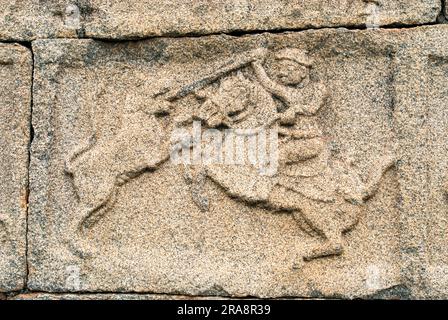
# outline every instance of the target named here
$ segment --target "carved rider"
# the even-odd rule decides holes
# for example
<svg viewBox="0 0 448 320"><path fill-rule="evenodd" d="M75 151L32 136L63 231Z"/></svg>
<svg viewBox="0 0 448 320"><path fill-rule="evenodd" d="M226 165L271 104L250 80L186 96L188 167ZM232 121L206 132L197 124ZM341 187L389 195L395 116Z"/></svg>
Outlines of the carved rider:
<svg viewBox="0 0 448 320"><path fill-rule="evenodd" d="M207 175L225 189L227 193L243 200L263 204L275 210L287 210L292 212L295 219L302 229L315 236L320 236L326 240L303 258L307 260L333 255L337 255L343 253L342 234L353 227L358 221L364 202L376 192L383 174L395 162L389 154L376 161L365 183L352 168L345 163L331 160L326 140L319 127L316 114L325 103L327 96L325 86L321 83L311 83L310 78L311 61L303 51L296 49L285 49L276 54L268 75L263 66L263 57L251 62L256 78L251 80L266 90L271 96L257 100L252 112L257 113L264 104L272 105L274 97L281 101L276 120L273 124L270 117L266 118L268 125L277 126L281 137L279 145L280 157L280 166L278 174L273 177L260 176L255 169L245 166L234 166L229 170L216 165L207 167ZM244 126L244 121L237 126Z"/></svg>
<svg viewBox="0 0 448 320"><path fill-rule="evenodd" d="M313 62L304 51L297 49L285 49L278 52L270 66L270 78L267 74L260 60L253 62L253 67L258 80L269 93L282 102L279 108L280 114L279 126L280 144L280 164L283 168L282 172L289 171L293 175L309 175L311 168L298 162L310 159L319 155L323 150L326 142L320 129L315 115L325 103L327 98L327 91L325 86L322 82L312 83L310 79L310 73ZM323 168L314 168L314 173L318 173Z"/></svg>
<svg viewBox="0 0 448 320"><path fill-rule="evenodd" d="M314 176L322 173L326 167L324 151L326 143L325 139L318 125L316 114L326 101L327 96L325 86L321 83L310 83L310 71L312 67L312 61L303 50L295 49L285 49L276 53L273 60L270 64L270 76L266 72L262 63L266 60L266 53L259 50L253 55L259 57L251 63L252 74L246 72L246 76L240 76L239 81L224 80L226 92L230 92L233 87L244 85L248 88L257 88L257 94L249 95L239 95L238 99L229 99L230 94L225 94L220 90L205 101L205 105L212 101L219 106L234 105L231 109L246 109L242 106L252 99L251 106L252 118L248 116L236 123L225 122L232 130L243 127L256 128L252 117L259 116L258 126L278 129L279 136L280 169L277 177L256 177L256 169L246 166L242 168L233 167L232 172L240 172L236 178L240 180L241 184L235 184L222 174L225 170L220 166L207 167L208 175L218 183L230 186L228 189L231 194L253 201L267 201L269 194L276 184L281 183L282 177L305 177ZM324 198L329 197L322 191L319 193L313 192L313 196ZM250 187L244 185L242 175L254 178L246 180ZM223 107L216 109L227 109Z"/></svg>

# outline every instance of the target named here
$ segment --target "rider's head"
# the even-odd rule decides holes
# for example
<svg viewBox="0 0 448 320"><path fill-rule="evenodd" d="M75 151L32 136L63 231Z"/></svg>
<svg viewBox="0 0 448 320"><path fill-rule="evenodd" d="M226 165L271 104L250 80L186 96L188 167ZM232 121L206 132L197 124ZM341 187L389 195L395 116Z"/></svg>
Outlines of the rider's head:
<svg viewBox="0 0 448 320"><path fill-rule="evenodd" d="M312 65L312 60L308 57L306 52L302 50L296 49L284 49L275 54L275 59L272 63L271 68L271 73L274 79L278 82L284 85L291 86L302 84L305 80L309 78L310 72Z"/></svg>

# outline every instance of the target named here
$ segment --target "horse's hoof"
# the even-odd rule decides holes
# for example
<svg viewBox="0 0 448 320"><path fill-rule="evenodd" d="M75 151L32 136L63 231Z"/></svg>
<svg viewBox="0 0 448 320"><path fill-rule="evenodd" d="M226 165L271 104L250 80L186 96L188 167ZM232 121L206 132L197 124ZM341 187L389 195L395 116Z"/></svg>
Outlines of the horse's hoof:
<svg viewBox="0 0 448 320"><path fill-rule="evenodd" d="M69 250L76 256L82 259L89 259L94 257L96 253L96 251L93 246L84 242L86 241L81 239L77 238L79 239L73 239L70 242L69 246Z"/></svg>

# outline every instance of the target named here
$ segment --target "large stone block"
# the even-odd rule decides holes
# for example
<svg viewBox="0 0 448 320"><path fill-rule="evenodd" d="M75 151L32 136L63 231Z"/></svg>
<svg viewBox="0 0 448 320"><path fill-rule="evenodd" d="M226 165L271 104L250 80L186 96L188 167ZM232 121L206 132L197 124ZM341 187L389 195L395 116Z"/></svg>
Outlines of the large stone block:
<svg viewBox="0 0 448 320"><path fill-rule="evenodd" d="M326 30L276 35L264 34L243 37L219 36L112 43L89 40L39 40L32 43L35 55L34 116L35 139L32 146L29 233L30 270L29 288L41 291L120 291L267 297L294 296L370 296L392 288L409 295L402 278L400 190L397 161L401 158L396 145L394 121L395 85L399 50L403 51L411 38L409 34L430 33L431 29L419 31L368 31ZM178 165L170 151L174 129L198 130L197 120L202 120L202 129L226 130L256 129L257 140L265 129L278 130L278 157L278 168L268 174L252 165L210 164ZM199 140L193 139L194 150L198 150ZM183 139L184 150L191 146Z"/></svg>
<svg viewBox="0 0 448 320"><path fill-rule="evenodd" d="M0 151L0 254L0 291L7 291L20 290L24 285L26 273L26 222L28 191L28 151L30 131L31 90L32 68L32 60L30 51L26 48L16 44L0 44Z"/></svg>
<svg viewBox="0 0 448 320"><path fill-rule="evenodd" d="M38 38L73 37L77 37L81 26L79 21L78 10L71 5L74 1L58 0L48 0L44 1L38 0L24 0L20 1L0 0L0 40L28 41Z"/></svg>
<svg viewBox="0 0 448 320"><path fill-rule="evenodd" d="M402 236L403 274L404 278L416 284L415 293L420 297L446 298L448 293L448 262L447 237L448 223L447 219L448 207L448 112L446 105L448 91L446 84L448 77L448 50L444 44L447 34L446 27L426 28L424 32L412 32L412 41L405 52L401 55L395 78L396 88L396 137L400 152L399 168L402 220Z"/></svg>
<svg viewBox="0 0 448 320"><path fill-rule="evenodd" d="M441 11L441 0L435 0L334 0L330 1L316 0L237 0L199 0L162 0L139 0L125 1L83 0L76 1L56 0L47 1L29 0L17 2L0 0L0 39L29 40L39 38L70 37L118 38L122 39L137 38L166 35L204 34L240 31L317 28L335 26L350 26L411 25L435 22L438 15Z"/></svg>

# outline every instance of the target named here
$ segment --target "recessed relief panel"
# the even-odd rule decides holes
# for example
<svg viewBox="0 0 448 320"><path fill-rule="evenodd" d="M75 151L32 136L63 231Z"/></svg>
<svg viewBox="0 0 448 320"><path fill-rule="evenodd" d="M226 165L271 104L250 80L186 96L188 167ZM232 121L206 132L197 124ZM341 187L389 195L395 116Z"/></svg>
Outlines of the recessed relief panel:
<svg viewBox="0 0 448 320"><path fill-rule="evenodd" d="M178 36L192 34L199 35L246 31L261 31L333 27L364 27L377 28L381 26L394 24L405 25L417 25L435 22L441 10L441 0L334 0L330 1L318 0L160 0L131 0L127 1L85 0L72 1L62 0L26 0L18 1L0 0L0 39L26 41L43 38L83 38L128 39L145 38L155 36Z"/></svg>
<svg viewBox="0 0 448 320"><path fill-rule="evenodd" d="M43 40L35 42L36 62L34 125L36 133L32 148L32 167L30 231L30 287L39 290L146 292L269 297L292 296L365 296L401 284L398 201L397 156L393 129L395 53L394 45L380 32L326 31L240 37L219 36L177 39L161 39L115 44L89 40Z"/></svg>

